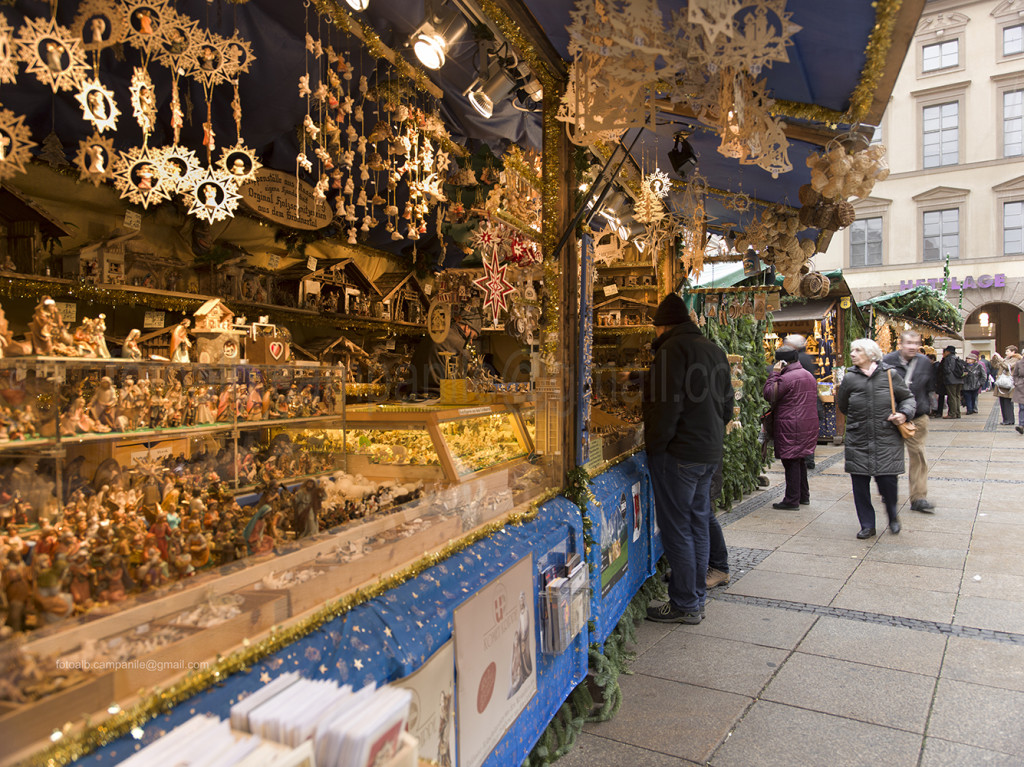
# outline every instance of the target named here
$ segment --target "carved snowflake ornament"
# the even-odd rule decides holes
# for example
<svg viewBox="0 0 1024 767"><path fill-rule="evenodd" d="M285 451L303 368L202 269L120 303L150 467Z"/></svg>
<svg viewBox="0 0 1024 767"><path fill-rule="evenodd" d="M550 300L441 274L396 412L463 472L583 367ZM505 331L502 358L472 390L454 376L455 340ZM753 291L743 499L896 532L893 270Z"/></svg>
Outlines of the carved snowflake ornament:
<svg viewBox="0 0 1024 767"><path fill-rule="evenodd" d="M133 147L117 156L115 163L114 178L115 187L121 192L121 197L145 208L171 198L174 191L173 184L164 175L164 159L160 150L144 147Z"/></svg>
<svg viewBox="0 0 1024 767"><path fill-rule="evenodd" d="M255 181L257 173L263 166L257 159L255 151L249 148L241 141L232 146L223 150L217 163L217 167L225 174L234 180L237 187L247 182Z"/></svg>
<svg viewBox="0 0 1024 767"><path fill-rule="evenodd" d="M168 6L168 0L125 0L123 4L126 27L126 40L128 44L140 50L148 57L160 50L162 39L161 32L164 26L171 18L172 9Z"/></svg>
<svg viewBox="0 0 1024 767"><path fill-rule="evenodd" d="M159 37L154 50L156 61L170 69L176 75L184 74L193 66L196 47L198 21L171 9L159 30Z"/></svg>
<svg viewBox="0 0 1024 767"><path fill-rule="evenodd" d="M111 0L86 0L80 4L71 28L82 44L84 50L90 52L101 50L124 41L127 27L123 11Z"/></svg>
<svg viewBox="0 0 1024 767"><path fill-rule="evenodd" d="M9 110L0 108L0 181L11 177L19 173L25 173L25 164L31 157L29 150L37 145L31 139L31 134L28 127L24 123L24 117L15 114Z"/></svg>
<svg viewBox="0 0 1024 767"><path fill-rule="evenodd" d="M178 145L172 145L161 148L162 160L162 176L170 192L186 195L190 194L194 185L194 179L201 171L201 165L194 151L186 147Z"/></svg>
<svg viewBox="0 0 1024 767"><path fill-rule="evenodd" d="M107 88L97 80L84 80L75 97L82 110L83 118L94 125L96 131L102 133L108 130L114 131L120 111L115 102L113 91Z"/></svg>
<svg viewBox="0 0 1024 767"><path fill-rule="evenodd" d="M224 82L228 79L226 45L228 41L224 38L205 29L202 35L198 37L194 45L194 54L188 75L201 84L207 89Z"/></svg>
<svg viewBox="0 0 1024 767"><path fill-rule="evenodd" d="M497 251L484 256L484 276L473 281L476 286L484 292L484 307L490 311L492 319L496 322L500 315L500 311L508 311L508 297L515 292L515 288L508 280L506 276L508 265L504 264L499 265Z"/></svg>
<svg viewBox="0 0 1024 767"><path fill-rule="evenodd" d="M237 185L232 177L219 170L208 169L203 173L197 174L194 178L191 193L193 200L189 214L211 223L233 217L241 198L237 191Z"/></svg>
<svg viewBox="0 0 1024 767"><path fill-rule="evenodd" d="M701 27L707 40L713 43L720 34L726 38L732 38L734 30L734 16L741 8L742 4L741 0L688 0L687 18L690 24Z"/></svg>
<svg viewBox="0 0 1024 767"><path fill-rule="evenodd" d="M15 83L19 62L15 55L15 47L13 35L13 29L8 23L5 17L0 14L0 83Z"/></svg>
<svg viewBox="0 0 1024 767"><path fill-rule="evenodd" d="M26 63L28 72L36 75L38 80L51 88L53 92L73 90L78 87L86 73L87 67L80 42L67 28L57 24L53 19L46 20L42 17L26 18L25 24L19 29L17 41L20 59Z"/></svg>
<svg viewBox="0 0 1024 767"><path fill-rule="evenodd" d="M78 152L75 158L75 165L80 169L79 181L88 181L97 186L107 179L113 178L114 158L113 137L104 137L97 133L80 141Z"/></svg>

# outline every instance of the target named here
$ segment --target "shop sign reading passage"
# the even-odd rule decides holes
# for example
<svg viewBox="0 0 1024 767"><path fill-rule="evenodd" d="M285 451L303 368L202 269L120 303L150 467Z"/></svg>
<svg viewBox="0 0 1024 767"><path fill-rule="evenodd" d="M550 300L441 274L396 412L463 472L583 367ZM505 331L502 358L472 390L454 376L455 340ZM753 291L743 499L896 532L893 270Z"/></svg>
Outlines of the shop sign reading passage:
<svg viewBox="0 0 1024 767"><path fill-rule="evenodd" d="M288 174L279 171L263 168L258 172L256 180L243 185L240 190L244 203L255 212L267 219L290 227L311 230L316 230L327 226L333 218L333 213L327 202L317 197L314 187Z"/></svg>

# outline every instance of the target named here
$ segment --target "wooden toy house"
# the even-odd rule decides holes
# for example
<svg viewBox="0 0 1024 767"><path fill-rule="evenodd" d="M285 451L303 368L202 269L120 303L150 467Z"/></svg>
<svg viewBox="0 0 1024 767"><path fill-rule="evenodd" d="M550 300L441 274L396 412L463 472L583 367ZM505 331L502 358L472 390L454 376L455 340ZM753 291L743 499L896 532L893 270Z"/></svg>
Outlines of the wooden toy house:
<svg viewBox="0 0 1024 767"><path fill-rule="evenodd" d="M425 320L429 306L429 299L413 271L406 272L390 272L383 275L376 281L376 288L382 294L381 302L384 307L383 318L391 321L418 324L422 324Z"/></svg>

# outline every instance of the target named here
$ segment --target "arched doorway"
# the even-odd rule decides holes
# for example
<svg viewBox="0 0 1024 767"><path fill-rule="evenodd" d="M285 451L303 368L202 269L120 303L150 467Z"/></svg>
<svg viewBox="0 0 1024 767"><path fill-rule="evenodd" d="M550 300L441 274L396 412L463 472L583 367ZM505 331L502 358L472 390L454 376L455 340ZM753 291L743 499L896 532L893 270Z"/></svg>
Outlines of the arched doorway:
<svg viewBox="0 0 1024 767"><path fill-rule="evenodd" d="M1011 344L1020 347L1024 336L1024 325L1022 325L1022 312L1020 308L1012 304L1004 302L990 302L982 305L973 310L965 321L963 332L965 340L965 350L977 348L988 356L991 351L1002 353L1005 348Z"/></svg>

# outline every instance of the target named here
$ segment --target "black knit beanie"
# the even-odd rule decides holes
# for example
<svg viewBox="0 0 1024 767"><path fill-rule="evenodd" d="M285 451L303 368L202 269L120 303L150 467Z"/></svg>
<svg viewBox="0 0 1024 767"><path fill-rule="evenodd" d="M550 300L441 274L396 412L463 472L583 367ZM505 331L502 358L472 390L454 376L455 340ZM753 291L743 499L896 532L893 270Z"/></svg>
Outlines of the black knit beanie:
<svg viewBox="0 0 1024 767"><path fill-rule="evenodd" d="M679 324L690 321L689 313L686 307L685 303L679 295L675 293L670 293L662 301L657 308L653 320L653 325L658 326L670 326Z"/></svg>

